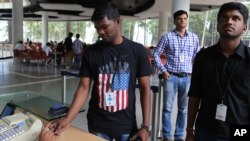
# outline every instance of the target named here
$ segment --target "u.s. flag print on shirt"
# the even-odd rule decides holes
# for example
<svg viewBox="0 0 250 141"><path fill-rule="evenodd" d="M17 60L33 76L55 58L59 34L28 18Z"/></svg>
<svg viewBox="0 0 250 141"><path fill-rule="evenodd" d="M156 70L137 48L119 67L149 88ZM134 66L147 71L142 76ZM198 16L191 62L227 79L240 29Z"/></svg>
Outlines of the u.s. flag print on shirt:
<svg viewBox="0 0 250 141"><path fill-rule="evenodd" d="M97 93L98 91L99 100L98 107L102 109L111 112L115 112L126 109L128 106L128 89L129 77L129 73L122 73L112 74L108 73L106 74L99 74L98 80ZM112 92L116 94L116 102L115 106L107 106L105 102L105 93L109 93L107 92Z"/></svg>

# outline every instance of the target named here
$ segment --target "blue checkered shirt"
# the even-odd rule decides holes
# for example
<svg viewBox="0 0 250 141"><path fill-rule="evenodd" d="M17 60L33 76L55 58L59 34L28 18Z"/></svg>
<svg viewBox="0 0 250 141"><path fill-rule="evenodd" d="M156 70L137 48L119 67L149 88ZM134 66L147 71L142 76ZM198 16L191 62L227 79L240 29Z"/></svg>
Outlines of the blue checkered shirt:
<svg viewBox="0 0 250 141"><path fill-rule="evenodd" d="M199 44L199 40L196 34L192 33L193 32L186 31L184 37L181 37L176 29L173 30L164 34L161 38L159 42L153 55L154 57L155 63L158 69L162 72L166 72L166 71L170 72L179 73L190 73L191 75L192 70L192 66L193 60L196 54L200 49ZM166 55L166 64L164 65L162 64L160 56L165 53Z"/></svg>

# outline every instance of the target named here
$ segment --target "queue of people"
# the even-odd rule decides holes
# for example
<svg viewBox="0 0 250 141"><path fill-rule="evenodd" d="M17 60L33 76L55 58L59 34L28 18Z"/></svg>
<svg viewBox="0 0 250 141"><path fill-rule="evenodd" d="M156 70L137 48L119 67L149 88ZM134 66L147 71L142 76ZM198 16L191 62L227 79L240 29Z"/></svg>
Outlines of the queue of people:
<svg viewBox="0 0 250 141"><path fill-rule="evenodd" d="M250 125L250 56L250 48L243 44L240 37L247 31L248 11L246 6L237 2L230 2L222 5L219 10L217 17L217 30L220 36L218 43L200 51L199 42L197 35L187 30L188 16L187 12L182 10L175 12L173 16L175 27L172 31L165 33L161 38L153 54L155 64L163 75L163 94L162 125L163 141L171 141L174 137L174 141L230 141L230 125ZM82 64L80 70L80 81L68 114L64 119L57 120L49 124L42 132L40 137L40 141L44 141L43 137L53 138L54 134L59 135L70 125L86 101L90 97L89 107L87 116L89 132L110 141L121 141L136 140L147 141L150 135L149 133L151 106L150 87L149 78L152 72L146 51L141 44L132 41L122 36L121 31L120 15L117 9L113 4L108 3L95 9L91 19L92 20L99 35L102 40L90 46L84 53L82 59ZM141 127L137 127L137 123L135 113L135 92L136 78L138 78L142 111L142 119ZM176 127L172 136L171 119L173 104L176 94L178 99L177 103L178 111L176 122ZM162 65L160 57L163 52L166 56L166 63ZM92 91L90 95L90 87L92 87ZM183 136L186 131L186 137ZM49 129L49 133L45 132Z"/></svg>

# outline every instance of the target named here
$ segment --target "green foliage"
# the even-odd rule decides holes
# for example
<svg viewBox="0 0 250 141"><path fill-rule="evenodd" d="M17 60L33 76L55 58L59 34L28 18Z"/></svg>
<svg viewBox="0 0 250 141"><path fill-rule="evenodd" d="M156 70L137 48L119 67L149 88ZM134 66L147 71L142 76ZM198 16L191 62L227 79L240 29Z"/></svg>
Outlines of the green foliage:
<svg viewBox="0 0 250 141"><path fill-rule="evenodd" d="M204 42L203 46L206 47L216 43L218 40L218 34L216 29L217 23L217 17L218 9L213 9L215 10L206 11L198 13L199 14L190 15L189 20L189 31L196 33L200 41L200 46L201 44L203 35L204 33ZM207 21L205 21L206 15L207 13ZM205 27L205 31L204 29Z"/></svg>
<svg viewBox="0 0 250 141"><path fill-rule="evenodd" d="M39 21L24 21L24 39L30 38L29 39L32 41L40 41L42 37L42 31L41 33L42 29L41 22Z"/></svg>
<svg viewBox="0 0 250 141"><path fill-rule="evenodd" d="M66 23L64 22L49 22L48 25L48 41L60 41L65 40L63 39L67 36L66 31Z"/></svg>
<svg viewBox="0 0 250 141"><path fill-rule="evenodd" d="M158 41L158 27L159 23L158 25L159 19L157 18L158 19L154 18L156 19L149 19L147 23L147 29L148 33L152 35L151 45L156 45Z"/></svg>
<svg viewBox="0 0 250 141"><path fill-rule="evenodd" d="M125 19L121 22L123 23L122 26L123 24L122 30L123 28L123 35L129 39L133 40L131 39L133 39L134 32L133 28L134 30L135 22L137 21L133 20L127 20Z"/></svg>
<svg viewBox="0 0 250 141"><path fill-rule="evenodd" d="M72 32L76 34L79 33L81 38L85 37L86 33L85 30L87 26L85 25L87 25L86 22L78 21L76 22L71 22L71 27L72 25L71 32Z"/></svg>

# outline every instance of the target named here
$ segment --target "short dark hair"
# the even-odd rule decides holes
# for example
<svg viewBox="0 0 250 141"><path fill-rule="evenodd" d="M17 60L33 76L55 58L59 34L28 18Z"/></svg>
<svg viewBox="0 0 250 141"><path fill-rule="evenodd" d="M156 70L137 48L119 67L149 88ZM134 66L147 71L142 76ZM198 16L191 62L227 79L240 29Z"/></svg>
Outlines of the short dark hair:
<svg viewBox="0 0 250 141"><path fill-rule="evenodd" d="M237 10L242 14L244 21L245 24L247 24L248 19L249 15L248 14L248 10L246 6L244 4L236 2L227 2L229 3L225 3L220 7L217 17L217 21L218 23L220 18L222 14L222 13L228 10Z"/></svg>
<svg viewBox="0 0 250 141"><path fill-rule="evenodd" d="M105 3L101 5L98 7L96 7L91 18L92 21L101 20L106 17L107 17L108 20L115 20L121 17L120 16L120 15L118 10L115 5L109 2L107 3Z"/></svg>
<svg viewBox="0 0 250 141"><path fill-rule="evenodd" d="M70 31L68 35L70 36L73 36L73 33L71 32Z"/></svg>
<svg viewBox="0 0 250 141"><path fill-rule="evenodd" d="M173 15L174 20L178 17L184 14L186 14L188 18L188 14L187 11L181 10L177 10L179 11L176 11Z"/></svg>
<svg viewBox="0 0 250 141"><path fill-rule="evenodd" d="M76 38L79 38L80 36L80 34L78 32L76 35Z"/></svg>

